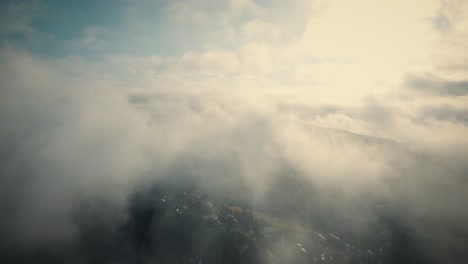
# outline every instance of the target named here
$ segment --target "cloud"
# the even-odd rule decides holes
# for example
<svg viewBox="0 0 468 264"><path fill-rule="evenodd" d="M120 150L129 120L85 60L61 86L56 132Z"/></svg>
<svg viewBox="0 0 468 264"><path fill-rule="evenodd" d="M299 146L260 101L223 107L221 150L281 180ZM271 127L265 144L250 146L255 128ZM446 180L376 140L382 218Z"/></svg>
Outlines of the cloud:
<svg viewBox="0 0 468 264"><path fill-rule="evenodd" d="M79 241L81 231L76 222L76 213L83 203L98 200L112 205L117 210L115 221L125 220L128 197L143 186L164 178L195 181L206 191L226 195L242 193L255 205L262 206L273 200L271 187L281 175L301 182L301 192L310 193L311 199L300 204L316 214L317 224L331 228L347 228L365 236L373 236L368 227L378 223L379 215L374 208L376 200L399 205L395 218L414 232L427 258L449 261L465 254L459 245L465 245L467 210L458 203L466 199L466 185L468 135L466 99L468 86L463 48L465 25L463 16L451 7L440 11L436 2L408 4L402 1L382 6L370 0L359 6L343 2L295 1L291 5L278 2L246 1L194 1L174 3L169 9L177 14L177 23L161 30L160 41L183 46L166 53L152 47L160 40L151 38L138 12L128 14L123 44L140 43L135 31L141 34L154 51L149 55L134 51L122 54L112 52L112 41L101 42L99 36L107 33L92 27L86 32L84 43L100 52L102 60L74 55L53 59L10 47L2 47L0 54L0 154L1 169L0 186L2 216L0 222L0 245L31 248ZM433 17L443 13L436 24L445 32L434 32ZM22 29L29 27L29 18L20 23ZM431 74L406 74L409 72L431 72ZM402 79L404 88L397 89ZM213 10L214 20L208 19Z"/></svg>
<svg viewBox="0 0 468 264"><path fill-rule="evenodd" d="M2 200L2 208L10 208L7 215L2 219L1 232L6 241L28 245L34 245L43 241L67 241L76 234L70 217L76 203L84 196L93 195L113 197L118 200L122 190L131 180L130 171L136 172L140 158L134 148L140 147L141 128L145 126L145 121L130 108L125 97L111 91L104 85L94 84L91 91L92 82L82 85L69 77L58 74L56 69L46 61L39 62L26 53L2 49L2 111L1 120L8 126L2 126L2 185L2 197L11 201ZM118 109L119 115L109 115ZM120 142L126 142L131 145L121 145Z"/></svg>
<svg viewBox="0 0 468 264"><path fill-rule="evenodd" d="M266 41L268 42L273 41L277 41L279 37L280 33L280 29L271 24L265 22L260 20L252 20L244 25L242 31L246 38L252 41L259 41L263 42Z"/></svg>
<svg viewBox="0 0 468 264"><path fill-rule="evenodd" d="M464 19L467 19L463 14L468 6L464 1L454 0L448 1L441 1L439 9L436 16L433 18L433 22L434 22L437 29L444 33L453 30L459 30L463 28L462 24Z"/></svg>
<svg viewBox="0 0 468 264"><path fill-rule="evenodd" d="M436 29L442 32L445 32L450 30L451 26L451 22L449 18L443 13L439 13L436 17L433 18L433 22Z"/></svg>
<svg viewBox="0 0 468 264"><path fill-rule="evenodd" d="M239 64L237 57L233 54L225 51L207 51L209 52L197 53L192 53L190 52L183 55L180 59L179 64L182 70L191 72L192 71L198 72L213 73L225 73L227 74L235 72L238 70Z"/></svg>
<svg viewBox="0 0 468 264"><path fill-rule="evenodd" d="M253 15L257 15L262 11L254 1L246 0L213 1L211 0L199 0L197 1L177 1L169 5L169 10L171 10L179 20L189 20L195 22L205 22L209 18L221 18L223 22L229 22L236 19L243 14Z"/></svg>
<svg viewBox="0 0 468 264"><path fill-rule="evenodd" d="M42 60L22 51L3 49L2 54L1 122L8 125L2 126L2 192L1 207L8 212L2 219L2 243L46 247L51 243L76 241L80 231L73 219L78 204L95 197L110 202L123 215L128 195L138 186L165 177L193 179L205 190L227 194L239 191L232 187L241 182L245 193L260 205L268 195L269 187L276 175L286 173L310 182L320 190L319 195L331 210L345 214L349 208L357 208L359 194L368 193L404 203L412 212L400 216L425 243L426 248L436 247L435 237L442 235L447 244L435 256L444 257L459 251L451 246L462 241L451 230L465 230L466 210L454 205L455 200L464 200L466 186L460 178L466 170L467 125L441 112L429 112L423 108L399 108L407 103L393 98L384 102L378 98L370 99L354 108L343 106L333 108L292 104L289 109L276 107L285 103L285 98L271 95L268 99L263 93L214 89L159 89L156 82L152 89L136 90L115 86L110 82L74 77L52 60ZM374 214L370 209L346 223L364 233ZM330 188L345 193L346 200L331 199Z"/></svg>
<svg viewBox="0 0 468 264"><path fill-rule="evenodd" d="M433 118L441 121L460 122L466 124L468 123L468 109L466 108L456 108L450 105L441 105L443 106L431 107L427 107L422 110L422 119L431 118Z"/></svg>
<svg viewBox="0 0 468 264"><path fill-rule="evenodd" d="M430 74L418 75L408 75L405 80L405 85L417 91L427 94L439 95L444 96L464 96L468 94L468 80L450 80L441 78Z"/></svg>
<svg viewBox="0 0 468 264"><path fill-rule="evenodd" d="M19 34L29 38L33 37L39 33L31 23L40 16L41 11L43 11L43 4L39 1L22 1L24 2L10 3L3 3L2 8L0 24L0 29L1 33L0 36L4 35L15 34Z"/></svg>

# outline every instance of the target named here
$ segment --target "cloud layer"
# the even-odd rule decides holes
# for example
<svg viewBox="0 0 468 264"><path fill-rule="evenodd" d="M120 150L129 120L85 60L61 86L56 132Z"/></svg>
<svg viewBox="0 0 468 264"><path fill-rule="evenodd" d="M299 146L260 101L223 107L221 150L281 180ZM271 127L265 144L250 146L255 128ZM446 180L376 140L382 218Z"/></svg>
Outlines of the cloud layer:
<svg viewBox="0 0 468 264"><path fill-rule="evenodd" d="M141 184L168 177L194 180L209 191L229 193L239 181L254 203L262 204L274 175L291 173L312 183L321 191L319 195L333 208L356 208L360 206L356 199L365 193L404 203L410 212L400 217L412 227L428 247L433 248L438 238L448 243L434 256L443 257L457 251L455 244L466 243L460 237L466 230L467 212L460 203L466 196L467 187L465 179L467 161L468 127L462 118L454 118L467 109L458 101L466 98L441 97L442 101L399 97L384 101L373 98L353 107L310 106L300 103L285 105L281 97L259 93L238 93L209 89L189 91L147 90L124 88L112 82L77 79L55 61L39 59L23 51L5 48L2 52L2 154L2 207L4 211L1 230L4 244L29 247L73 241L77 231L72 216L81 202L91 199L104 199L124 211L127 196ZM373 216L370 212L348 220L348 224L359 230L365 227L358 223ZM335 199L327 194L330 188L344 194L345 199Z"/></svg>
<svg viewBox="0 0 468 264"><path fill-rule="evenodd" d="M0 246L5 249L49 247L79 241L76 213L83 203L97 200L112 205L115 221L125 220L128 197L142 186L151 184L160 179L197 182L205 191L228 195L242 192L254 206L263 207L273 200L271 187L279 175L301 180L315 200L302 206L330 208L320 221L332 226L347 226L358 233L373 235L366 227L376 219L375 202L383 200L398 207L397 218L415 234L426 257L437 262L454 262L463 260L467 243L468 210L462 205L468 194L468 73L465 43L468 27L464 12L468 6L460 1L393 1L381 5L368 0L357 7L346 1L294 1L286 6L282 1L246 1L201 1L168 3L137 1L126 7L119 27L87 25L74 32L74 37L61 39L49 29L34 23L44 9L39 3L11 4L7 10L21 15L0 20L0 115L0 210ZM36 48L45 43L64 54ZM142 12L153 9L159 17ZM161 24L154 33L149 27Z"/></svg>

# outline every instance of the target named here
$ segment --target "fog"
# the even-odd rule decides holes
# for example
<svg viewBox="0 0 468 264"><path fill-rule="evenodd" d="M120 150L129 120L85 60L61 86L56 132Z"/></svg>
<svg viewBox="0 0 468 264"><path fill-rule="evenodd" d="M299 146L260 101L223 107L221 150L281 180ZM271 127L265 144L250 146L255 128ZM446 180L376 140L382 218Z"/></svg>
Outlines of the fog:
<svg viewBox="0 0 468 264"><path fill-rule="evenodd" d="M204 192L232 197L241 193L242 199L259 210L277 202L274 198L293 195L300 189L283 190L272 189L279 174L303 182L299 188L315 199L298 202L297 206L323 208L323 215L315 215L316 224L339 230L344 228L363 236L374 236L371 225L377 222L378 201L385 201L385 206L398 206L394 217L412 233L418 243L410 246L419 250L426 261L452 263L466 261L468 210L464 203L468 194L468 127L462 115L468 110L462 83L447 84L455 90L445 97L436 91L445 85L443 81L421 80L412 77L409 82L414 88L403 88L396 94L383 98L369 97L354 105L312 105L302 103L299 95L296 104L276 94L254 89L234 92L227 89L171 89L156 87L141 89L90 76L81 79L55 60L36 57L23 50L5 47L0 52L0 119L1 125L0 232L2 253L53 249L60 245L72 245L79 242L81 230L76 218L83 204L91 204L90 219L102 219L117 224L127 219L129 198L144 186L157 184L158 180L167 179L182 185L192 181ZM429 86L427 94L421 86Z"/></svg>

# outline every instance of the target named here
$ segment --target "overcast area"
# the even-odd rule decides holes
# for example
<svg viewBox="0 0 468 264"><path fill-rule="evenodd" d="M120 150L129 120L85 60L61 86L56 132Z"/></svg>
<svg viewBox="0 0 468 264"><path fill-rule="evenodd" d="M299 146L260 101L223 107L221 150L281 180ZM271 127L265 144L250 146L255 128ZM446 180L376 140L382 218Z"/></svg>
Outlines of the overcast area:
<svg viewBox="0 0 468 264"><path fill-rule="evenodd" d="M129 197L142 188L167 179L183 184L192 180L202 192L231 197L241 196L255 209L270 208L276 197L291 196L297 188L281 193L272 187L280 174L304 182L299 189L315 198L304 201L304 206L332 207L334 218L324 213L318 222L305 223L306 213L288 220L313 228L344 228L362 236L374 236L371 226L379 220L376 211L395 206L395 217L418 242L408 246L408 250L417 250L425 263L465 263L468 254L468 130L468 2L455 0L375 1L316 0L270 1L255 0L139 1L65 2L45 1L4 1L0 5L0 258L12 261L13 252L35 252L80 243L82 231L77 223L82 204L90 203L103 208L91 213L91 219L108 217L115 226L128 218ZM68 263L89 263L85 257Z"/></svg>

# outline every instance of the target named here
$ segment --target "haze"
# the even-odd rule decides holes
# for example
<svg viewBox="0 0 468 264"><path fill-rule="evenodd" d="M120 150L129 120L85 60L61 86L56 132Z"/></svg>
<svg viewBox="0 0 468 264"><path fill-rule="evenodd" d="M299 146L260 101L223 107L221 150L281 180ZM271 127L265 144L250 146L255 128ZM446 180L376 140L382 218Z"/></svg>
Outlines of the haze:
<svg viewBox="0 0 468 264"><path fill-rule="evenodd" d="M27 0L0 2L0 263L217 263L205 253L178 253L160 259L155 242L147 242L143 250L131 242L118 247L105 238L95 239L107 245L107 253L85 242L85 226L104 222L109 234L120 234L121 227L141 220L132 213L138 197L152 197L148 188L167 200L182 193L191 199L199 195L214 213L209 216L218 219L218 203L232 211L250 209L262 227L263 240L254 238L259 253L255 263L308 263L312 261L334 263L467 263L468 246L468 111L468 2L459 0L383 0L379 1L313 0L272 1L258 0L212 0L176 1L156 0L80 1ZM240 258L231 263L248 263L243 253L231 253ZM150 228L149 240L156 241L159 233ZM283 235L270 239L271 226ZM126 258L116 257L114 252L126 252ZM292 225L294 232L277 226Z"/></svg>

